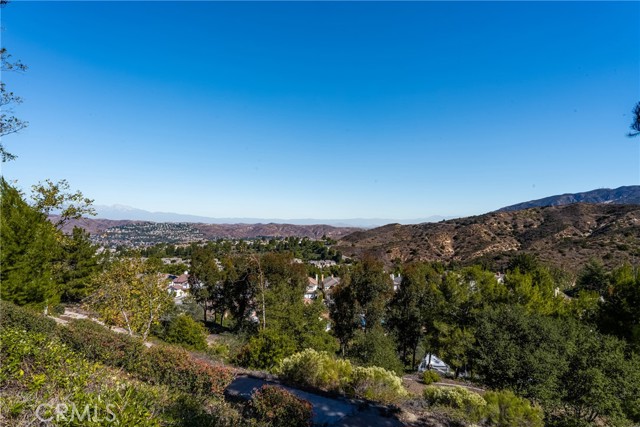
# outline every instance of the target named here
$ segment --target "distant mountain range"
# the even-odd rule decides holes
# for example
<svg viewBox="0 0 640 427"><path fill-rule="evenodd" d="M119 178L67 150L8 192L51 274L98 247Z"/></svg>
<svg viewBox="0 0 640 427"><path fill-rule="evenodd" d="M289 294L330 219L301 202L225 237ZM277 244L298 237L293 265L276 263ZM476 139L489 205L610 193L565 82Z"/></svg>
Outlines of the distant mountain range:
<svg viewBox="0 0 640 427"><path fill-rule="evenodd" d="M614 189L598 189L585 192L575 193L570 193L552 196L540 199L516 204L499 209L498 211L514 211L536 207L557 206L561 206L576 203L595 203L618 204L640 204L640 186L624 186Z"/></svg>
<svg viewBox="0 0 640 427"><path fill-rule="evenodd" d="M178 224L172 221L161 222L130 220L115 220L96 218L82 218L77 220L70 220L63 228L63 232L70 233L75 225L83 228L92 235L97 236L103 235L107 237L117 228L127 227L127 235L134 234L139 241L170 241L176 243L189 243L196 230L205 239L229 238L234 239L247 239L263 237L306 237L318 240L324 236L334 239L339 239L350 233L363 229L354 227L336 227L324 224L305 225L269 223L265 224L210 224L189 222L187 227L182 227L183 231L166 226ZM51 214L50 219L55 222L59 217ZM166 239L158 239L158 235L167 234Z"/></svg>
<svg viewBox="0 0 640 427"><path fill-rule="evenodd" d="M602 259L607 266L617 266L624 262L637 262L640 258L640 206L632 205L578 203L562 206L537 207L523 210L494 212L477 216L449 220L437 223L406 225L393 224L348 235L338 242L337 249L347 256L358 257L365 253L371 253L391 265L395 259L405 262L414 260L470 263L483 260L493 264L495 269L503 268L512 255L523 252L533 254L548 263L569 270L577 270L591 258Z"/></svg>
<svg viewBox="0 0 640 427"><path fill-rule="evenodd" d="M437 222L451 217L437 216L404 220L379 218L322 219L305 218L299 219L255 218L220 218L165 212L152 212L123 205L114 205L110 206L96 205L97 219L163 222L182 222L212 224L280 224L303 225L317 225L321 224L339 227L347 227L370 228L392 223L413 224L427 222Z"/></svg>

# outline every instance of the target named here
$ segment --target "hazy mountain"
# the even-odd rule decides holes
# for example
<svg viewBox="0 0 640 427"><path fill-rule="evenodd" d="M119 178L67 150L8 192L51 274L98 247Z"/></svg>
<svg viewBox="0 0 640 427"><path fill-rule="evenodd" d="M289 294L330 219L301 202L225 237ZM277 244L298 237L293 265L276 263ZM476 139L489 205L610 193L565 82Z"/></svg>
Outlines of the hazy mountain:
<svg viewBox="0 0 640 427"><path fill-rule="evenodd" d="M339 227L347 227L370 228L392 223L410 224L439 221L451 217L437 216L405 220L378 218L325 219L304 218L298 219L258 218L217 218L167 212L152 212L123 205L114 205L110 206L96 205L97 218L101 219L146 221L157 222L183 222L213 224L277 224L310 225L324 224Z"/></svg>
<svg viewBox="0 0 640 427"><path fill-rule="evenodd" d="M348 256L360 256L368 251L390 263L395 259L403 261L419 260L469 263L482 259L494 264L495 268L503 268L511 255L520 252L532 253L548 263L569 269L577 269L592 257L601 259L610 266L614 266L640 259L640 206L607 204L573 204L565 206L547 207L513 211L494 212L478 216L449 220L443 222L412 225L393 224L378 228L352 233L338 242L337 248Z"/></svg>
<svg viewBox="0 0 640 427"><path fill-rule="evenodd" d="M640 204L640 186L625 186L614 189L599 189L578 193L570 193L552 196L536 200L516 204L499 209L498 211L511 211L525 209L534 207L559 206L575 203L600 203L623 204Z"/></svg>

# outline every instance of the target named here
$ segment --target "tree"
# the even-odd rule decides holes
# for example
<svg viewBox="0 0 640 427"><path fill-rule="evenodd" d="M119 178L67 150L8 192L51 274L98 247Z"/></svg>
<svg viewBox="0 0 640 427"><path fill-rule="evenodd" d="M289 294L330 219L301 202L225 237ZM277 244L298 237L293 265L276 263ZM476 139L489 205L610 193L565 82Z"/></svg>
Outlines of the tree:
<svg viewBox="0 0 640 427"><path fill-rule="evenodd" d="M2 162L13 160L17 157L6 150L2 140L5 136L18 132L28 126L28 122L17 118L14 114L13 107L22 103L22 98L8 90L4 81L0 81L0 107L2 111L0 114L0 155ZM3 46L0 50L0 66L1 74L8 72L25 72L28 67L19 61L12 61L12 57ZM6 5L7 1L2 1L1 6Z"/></svg>
<svg viewBox="0 0 640 427"><path fill-rule="evenodd" d="M352 288L357 306L363 321L363 328L365 332L375 327L380 324L384 316L386 307L389 300L393 294L393 286L389 275L385 273L383 263L372 256L365 255L359 264L357 264L350 275L348 283Z"/></svg>
<svg viewBox="0 0 640 427"><path fill-rule="evenodd" d="M207 321L207 311L209 307L209 303L213 296L215 288L220 280L220 272L213 252L207 247L196 247L193 251L191 257L191 267L189 277L190 292L196 301L203 308L205 325Z"/></svg>
<svg viewBox="0 0 640 427"><path fill-rule="evenodd" d="M95 279L96 292L90 296L87 302L90 308L96 311L106 324L124 327L130 335L139 334L145 341L153 325L158 323L161 316L170 309L173 304L172 298L166 290L162 279L156 271L150 270L144 261L138 257L117 260L113 263Z"/></svg>
<svg viewBox="0 0 640 427"><path fill-rule="evenodd" d="M611 286L609 292L604 296L604 300L601 304L599 324L601 330L607 333L617 336L626 340L634 350L640 353L640 274L629 265L625 265L614 271L611 277Z"/></svg>
<svg viewBox="0 0 640 427"><path fill-rule="evenodd" d="M396 350L396 344L392 336L385 333L381 326L370 329L367 333L361 330L357 331L348 353L349 358L364 366L378 366L394 372L399 375L403 375L404 369L403 364L398 357Z"/></svg>
<svg viewBox="0 0 640 427"><path fill-rule="evenodd" d="M61 237L55 228L42 213L27 204L18 190L8 184L4 178L0 177L0 294L1 298L19 305L31 305L43 308L57 304L60 296L60 287L55 272L55 261L60 255L59 241Z"/></svg>
<svg viewBox="0 0 640 427"><path fill-rule="evenodd" d="M61 260L59 269L60 281L62 284L62 293L61 297L64 302L78 302L87 297L91 290L93 276L99 272L102 266L102 260L96 255L97 247L91 243L89 233L83 229L78 227L74 227L71 235L62 239L61 250Z"/></svg>
<svg viewBox="0 0 640 427"><path fill-rule="evenodd" d="M534 313L529 313L521 306L500 305L494 308L488 308L479 314L475 333L476 343L474 347L474 366L486 385L495 389L510 389L523 396L545 402L557 402L564 387L560 377L568 370L569 344L573 339L572 334L575 329L566 319L557 320Z"/></svg>
<svg viewBox="0 0 640 427"><path fill-rule="evenodd" d="M635 137L639 135L640 135L640 102L638 102L634 108L632 112L633 114L633 121L630 126L630 127L632 131L628 133L629 138L630 137Z"/></svg>
<svg viewBox="0 0 640 427"><path fill-rule="evenodd" d="M427 293L427 265L415 263L405 267L400 285L389 305L388 327L395 332L404 363L407 364L408 351L412 354L411 366L414 367L416 363L416 350L425 333L423 322Z"/></svg>
<svg viewBox="0 0 640 427"><path fill-rule="evenodd" d="M343 282L333 288L329 305L330 316L332 323L332 331L334 335L339 340L341 352L343 356L349 343L360 326L360 320L358 314L358 309L355 303L355 296L353 292L353 288L346 283L345 276L343 276Z"/></svg>
<svg viewBox="0 0 640 427"><path fill-rule="evenodd" d="M55 223L56 227L61 229L70 219L78 219L83 216L96 214L95 209L91 206L94 200L84 197L81 191L71 192L69 183L64 179L54 183L49 179L32 186L32 204L34 208L42 212L48 217L53 213L58 213L58 218Z"/></svg>

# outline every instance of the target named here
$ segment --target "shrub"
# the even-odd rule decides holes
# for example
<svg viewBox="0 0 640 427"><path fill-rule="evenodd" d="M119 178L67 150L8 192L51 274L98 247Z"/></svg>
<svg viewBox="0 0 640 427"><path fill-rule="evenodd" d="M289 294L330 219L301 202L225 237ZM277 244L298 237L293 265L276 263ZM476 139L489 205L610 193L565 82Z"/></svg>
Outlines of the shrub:
<svg viewBox="0 0 640 427"><path fill-rule="evenodd" d="M143 380L158 384L165 384L171 387L184 392L204 396L212 395L221 396L234 377L233 373L230 369L220 365L218 366L193 358L186 350L170 346L158 345L147 349L144 353L140 364L136 372Z"/></svg>
<svg viewBox="0 0 640 427"><path fill-rule="evenodd" d="M423 394L425 399L429 405L450 407L461 410L467 416L471 419L476 420L480 419L484 412L487 402L478 394L461 387L447 387L427 386L424 390Z"/></svg>
<svg viewBox="0 0 640 427"><path fill-rule="evenodd" d="M164 401L161 390L126 379L122 382L118 372L88 361L72 351L55 337L18 329L5 328L0 331L0 355L3 363L0 369L0 382L6 397L0 406L0 417L6 425L33 425L35 412L40 404L45 403L44 411L40 408L41 414L46 417L51 416L56 404L63 404L70 409L62 414L69 416L72 409L68 405L72 404L80 411L75 415L80 417L83 409L89 406L93 415L108 419L110 415L115 417L118 425L134 425L144 427L159 426L164 424L155 414L161 414ZM68 425L80 425L81 420L76 419L77 424L72 422Z"/></svg>
<svg viewBox="0 0 640 427"><path fill-rule="evenodd" d="M101 362L110 366L121 367L127 370L134 370L145 348L140 339L112 331L93 321L86 319L71 320L65 327L60 328L59 334L62 340L74 350L82 354L88 359Z"/></svg>
<svg viewBox="0 0 640 427"><path fill-rule="evenodd" d="M204 350L207 348L206 335L206 330L202 324L196 321L191 317L185 314L174 317L170 322L163 338L168 343L178 344L190 349L199 350Z"/></svg>
<svg viewBox="0 0 640 427"><path fill-rule="evenodd" d="M251 337L248 343L243 347L235 358L235 362L242 366L257 369L264 369L271 370L277 367L282 360L296 351L296 344L293 338L278 331L271 329L261 330L256 336Z"/></svg>
<svg viewBox="0 0 640 427"><path fill-rule="evenodd" d="M260 422L270 425L281 427L307 427L312 425L313 412L311 403L297 397L283 388L270 385L264 385L255 393L250 403L250 411L252 416Z"/></svg>
<svg viewBox="0 0 640 427"><path fill-rule="evenodd" d="M401 378L397 376L392 372L380 367L356 367L353 371L351 385L353 392L356 396L363 397L367 399L389 403L394 402L407 395L407 391L403 387Z"/></svg>
<svg viewBox="0 0 640 427"><path fill-rule="evenodd" d="M325 352L318 352L312 349L306 349L287 358L282 361L279 367L278 372L283 378L294 383L305 385L329 391L344 391L350 380L352 373L352 368L351 364L348 360L338 359Z"/></svg>
<svg viewBox="0 0 640 427"><path fill-rule="evenodd" d="M488 424L492 426L503 427L541 427L544 425L543 420L543 411L538 407L534 406L526 399L517 396L511 391L506 390L498 392L488 392L483 396L487 404L484 410L484 414Z"/></svg>
<svg viewBox="0 0 640 427"><path fill-rule="evenodd" d="M423 381L426 385L430 385L436 382L440 381L441 378L437 372L429 370L425 371L424 371L422 379Z"/></svg>
<svg viewBox="0 0 640 427"><path fill-rule="evenodd" d="M44 334L48 335L54 333L57 327L56 322L52 319L45 316L38 311L27 308L19 307L9 302L0 300L0 328L7 328L11 327Z"/></svg>

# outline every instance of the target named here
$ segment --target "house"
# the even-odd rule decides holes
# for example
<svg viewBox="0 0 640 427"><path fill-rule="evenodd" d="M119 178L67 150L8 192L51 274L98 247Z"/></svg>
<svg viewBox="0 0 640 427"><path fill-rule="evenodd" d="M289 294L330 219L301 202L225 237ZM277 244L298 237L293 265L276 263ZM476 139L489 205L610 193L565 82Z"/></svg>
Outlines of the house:
<svg viewBox="0 0 640 427"><path fill-rule="evenodd" d="M327 291L336 286L340 283L340 278L338 277L334 277L332 274L331 276L325 279L323 275L321 278L321 282L322 288L323 290Z"/></svg>
<svg viewBox="0 0 640 427"><path fill-rule="evenodd" d="M338 265L335 261L331 260L313 260L308 262L311 264L319 268L326 268Z"/></svg>
<svg viewBox="0 0 640 427"><path fill-rule="evenodd" d="M168 292L172 295L177 299L181 299L186 295L187 291L188 288L178 284L171 284L168 288Z"/></svg>
<svg viewBox="0 0 640 427"><path fill-rule="evenodd" d="M179 286L183 288L184 289L189 289L189 276L187 271L179 276L174 278L171 283L173 285Z"/></svg>
<svg viewBox="0 0 640 427"><path fill-rule="evenodd" d="M316 274L315 278L308 278L308 283L305 292L304 297L305 301L310 300L307 302L309 302L317 297L316 293L318 289L318 277Z"/></svg>

